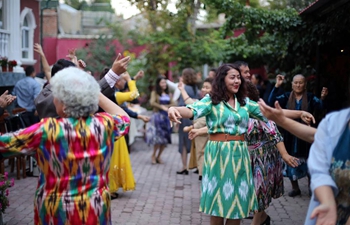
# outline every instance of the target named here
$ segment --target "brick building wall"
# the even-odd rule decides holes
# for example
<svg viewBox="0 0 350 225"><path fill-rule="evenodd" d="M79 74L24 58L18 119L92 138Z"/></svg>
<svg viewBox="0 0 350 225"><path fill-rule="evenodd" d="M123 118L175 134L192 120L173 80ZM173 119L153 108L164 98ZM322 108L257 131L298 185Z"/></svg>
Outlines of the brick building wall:
<svg viewBox="0 0 350 225"><path fill-rule="evenodd" d="M56 9L47 9L43 10L43 38L48 37L57 37L58 33L58 17Z"/></svg>

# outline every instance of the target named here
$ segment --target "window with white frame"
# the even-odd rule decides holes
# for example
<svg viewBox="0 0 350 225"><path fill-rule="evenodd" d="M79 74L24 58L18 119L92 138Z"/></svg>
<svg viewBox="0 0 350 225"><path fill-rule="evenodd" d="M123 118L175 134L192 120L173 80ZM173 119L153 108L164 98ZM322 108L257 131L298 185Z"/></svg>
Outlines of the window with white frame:
<svg viewBox="0 0 350 225"><path fill-rule="evenodd" d="M35 62L33 53L34 37L34 30L36 27L35 18L32 9L25 7L22 11L20 16L21 20L21 34L22 38L21 45L21 55L22 59L21 60L23 64L28 64L26 65L34 64Z"/></svg>
<svg viewBox="0 0 350 225"><path fill-rule="evenodd" d="M22 58L25 59L29 59L29 47L30 37L29 35L30 29L28 25L28 20L29 19L25 18L22 27Z"/></svg>

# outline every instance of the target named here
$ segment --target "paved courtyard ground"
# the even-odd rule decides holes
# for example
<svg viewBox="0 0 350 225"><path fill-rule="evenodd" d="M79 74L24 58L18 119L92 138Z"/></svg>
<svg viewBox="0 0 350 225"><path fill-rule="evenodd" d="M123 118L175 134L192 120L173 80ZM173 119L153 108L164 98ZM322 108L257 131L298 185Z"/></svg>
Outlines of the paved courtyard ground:
<svg viewBox="0 0 350 225"><path fill-rule="evenodd" d="M173 224L192 225L209 224L209 216L203 214L198 211L199 205L199 193L200 183L198 180L198 175L192 172L188 175L177 175L176 172L181 166L180 156L177 150L177 135L173 134L173 144L168 146L165 151L163 157L164 164L151 165L151 160L152 148L139 139L132 145L130 155L135 178L137 183L136 190L132 192L120 192L119 198L112 201L112 218L113 224L128 225L136 225L140 224L145 225L164 225ZM15 186L10 189L10 206L4 215L4 220L7 225L18 225L33 224L33 204L34 194L37 183L37 177L28 177L25 179L15 180ZM309 201L307 183L306 178L300 181L302 196L291 198L286 195L273 201L267 212L271 217L273 225L302 225L305 217ZM291 189L290 182L285 178L285 192L288 193ZM249 225L251 220L247 219L242 222L243 225ZM15 173L10 173L10 177L15 177Z"/></svg>

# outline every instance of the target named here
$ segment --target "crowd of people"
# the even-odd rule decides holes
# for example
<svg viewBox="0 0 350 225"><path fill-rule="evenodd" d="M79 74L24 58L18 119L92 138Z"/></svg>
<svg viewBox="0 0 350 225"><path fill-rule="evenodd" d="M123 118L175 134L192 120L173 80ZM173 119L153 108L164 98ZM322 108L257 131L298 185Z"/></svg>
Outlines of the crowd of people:
<svg viewBox="0 0 350 225"><path fill-rule="evenodd" d="M60 59L50 68L40 45L35 44L35 49L41 56L46 82L41 86L35 79L34 67L25 68L26 78L17 83L12 93L5 92L0 97L0 114L12 101L24 110L25 129L0 135L0 153L5 157L13 154L35 152L40 172L35 198L34 224L63 224L67 222L79 224L111 224L111 200L118 198L117 190L132 191L136 186L128 151L127 135L131 118L139 119L146 123L145 142L153 147L150 164L163 164L162 156L168 144L172 143L171 136L175 124L178 124L179 152L182 166L176 173L180 175L189 175L189 168L196 168L201 182L199 211L210 215L210 224L238 225L242 219L252 217L251 225L269 225L273 219L265 211L273 200L284 195L283 177L288 177L292 184L292 190L287 196L295 197L301 194L297 179L308 177L311 200L305 225L350 225L350 156L348 152L350 141L350 108L328 115L319 125L318 130L311 126L316 122L312 113L325 107L324 100L329 92L323 88L319 99L315 94L307 92L305 76L298 74L292 78L292 92L285 92L281 87L286 77L277 74L275 86L256 74L251 75L248 63L241 61L223 64L216 69L211 69L206 79L199 85L198 75L192 67L183 69L178 83L174 84L163 75L158 76L149 103L153 110L151 118L128 109L126 103L138 99L137 81L144 76L143 70L133 77L126 71L130 58L118 55L111 67L102 70L99 82L85 70L85 62L76 58L74 50L69 52L66 59Z"/></svg>

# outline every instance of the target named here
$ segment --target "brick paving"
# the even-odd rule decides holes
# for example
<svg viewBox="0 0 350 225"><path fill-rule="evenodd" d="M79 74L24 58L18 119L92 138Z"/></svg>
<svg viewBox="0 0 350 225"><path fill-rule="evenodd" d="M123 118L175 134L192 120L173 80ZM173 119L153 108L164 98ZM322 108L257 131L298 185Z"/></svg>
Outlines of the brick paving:
<svg viewBox="0 0 350 225"><path fill-rule="evenodd" d="M168 146L164 152L163 157L164 164L151 165L151 160L152 148L139 139L132 145L130 155L135 178L137 183L136 190L132 192L125 192L119 191L119 198L112 201L112 218L113 224L127 225L150 224L173 224L192 225L209 224L209 216L203 214L198 211L199 205L199 193L200 183L198 180L198 175L191 172L189 175L176 175L176 172L181 166L180 156L177 150L177 135L173 134L173 144ZM33 177L28 177L25 179L15 180L15 186L10 189L10 206L4 215L4 220L7 225L18 225L33 224L33 202L34 194L37 182L37 178ZM307 179L302 179L299 184L303 195L291 198L286 195L278 199L273 200L272 204L266 211L271 217L273 225L302 225L305 217L309 201L307 185ZM290 182L285 178L285 192L288 193L291 189ZM250 224L251 220L247 219L240 224L246 225ZM10 173L10 177L15 177L15 173Z"/></svg>

